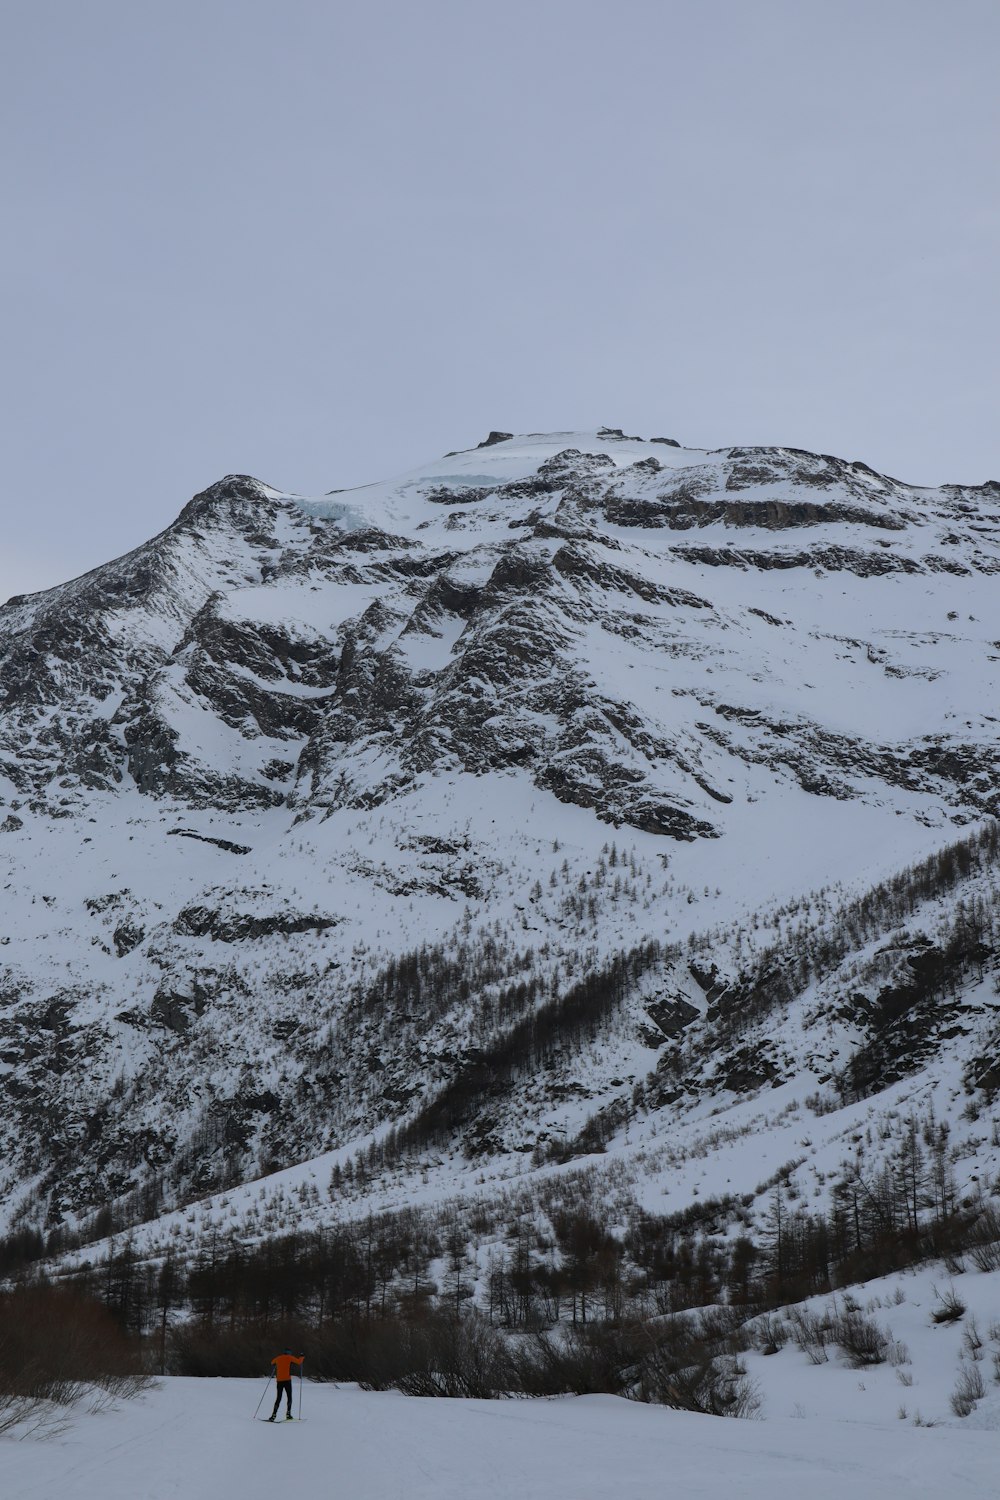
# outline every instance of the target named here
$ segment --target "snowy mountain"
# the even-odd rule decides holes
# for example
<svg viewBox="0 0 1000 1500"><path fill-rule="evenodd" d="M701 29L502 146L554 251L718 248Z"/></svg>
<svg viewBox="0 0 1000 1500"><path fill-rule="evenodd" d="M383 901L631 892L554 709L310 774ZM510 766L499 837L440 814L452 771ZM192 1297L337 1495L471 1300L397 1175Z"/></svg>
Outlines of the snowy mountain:
<svg viewBox="0 0 1000 1500"><path fill-rule="evenodd" d="M0 954L0 1177L6 1228L147 1225L146 1240L229 1229L248 1236L362 1212L362 1200L329 1175L364 1159L367 1206L495 1197L592 1166L599 1180L650 1211L682 1210L709 1192L765 1218L775 1184L810 1197L901 1149L911 1120L945 1122L963 1187L997 1178L1000 1137L983 1128L997 1083L1000 757L1000 486L917 488L840 459L784 447L697 451L606 430L489 439L393 481L307 500L235 475L201 493L151 542L79 579L0 608L0 830L5 892Z"/></svg>

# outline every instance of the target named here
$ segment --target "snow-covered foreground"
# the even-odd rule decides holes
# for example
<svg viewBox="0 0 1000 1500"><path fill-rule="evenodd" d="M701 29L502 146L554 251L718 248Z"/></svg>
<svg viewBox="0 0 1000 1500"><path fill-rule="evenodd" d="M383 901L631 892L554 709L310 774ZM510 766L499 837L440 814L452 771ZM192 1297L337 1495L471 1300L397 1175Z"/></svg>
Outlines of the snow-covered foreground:
<svg viewBox="0 0 1000 1500"><path fill-rule="evenodd" d="M304 1384L302 1424L250 1422L261 1382L168 1378L112 1413L78 1416L67 1431L50 1441L0 1442L3 1493L25 1500L216 1500L243 1500L284 1493L362 1500L477 1500L663 1500L664 1495L709 1500L737 1495L765 1500L883 1500L901 1490L914 1497L983 1497L1000 1492L1000 1465L996 1431L779 1417L764 1421L736 1421L693 1415L604 1396L495 1402L409 1399L394 1393L365 1393L354 1387Z"/></svg>

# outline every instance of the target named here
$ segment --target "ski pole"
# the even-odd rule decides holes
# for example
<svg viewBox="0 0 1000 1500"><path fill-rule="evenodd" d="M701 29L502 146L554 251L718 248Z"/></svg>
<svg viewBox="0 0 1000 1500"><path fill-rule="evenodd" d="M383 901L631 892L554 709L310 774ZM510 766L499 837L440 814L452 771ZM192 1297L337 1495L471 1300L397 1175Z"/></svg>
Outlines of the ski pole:
<svg viewBox="0 0 1000 1500"><path fill-rule="evenodd" d="M300 1367L299 1411L298 1414L300 1421L302 1418L302 1394L303 1376L301 1366Z"/></svg>
<svg viewBox="0 0 1000 1500"><path fill-rule="evenodd" d="M265 1385L252 1418L256 1420L259 1410L269 1386L271 1377L269 1373L265 1380Z"/></svg>

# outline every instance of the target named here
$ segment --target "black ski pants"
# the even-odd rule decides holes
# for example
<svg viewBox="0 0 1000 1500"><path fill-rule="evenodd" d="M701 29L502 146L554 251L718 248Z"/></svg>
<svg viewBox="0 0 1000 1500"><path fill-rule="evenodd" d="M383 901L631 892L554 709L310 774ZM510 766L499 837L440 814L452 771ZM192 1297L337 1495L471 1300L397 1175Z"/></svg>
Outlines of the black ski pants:
<svg viewBox="0 0 1000 1500"><path fill-rule="evenodd" d="M292 1406L292 1382L290 1378L287 1380L281 1381L277 1381L277 1391L276 1398L272 1414L272 1419L277 1413L281 1403L282 1393L286 1396L287 1403L286 1414L291 1416Z"/></svg>

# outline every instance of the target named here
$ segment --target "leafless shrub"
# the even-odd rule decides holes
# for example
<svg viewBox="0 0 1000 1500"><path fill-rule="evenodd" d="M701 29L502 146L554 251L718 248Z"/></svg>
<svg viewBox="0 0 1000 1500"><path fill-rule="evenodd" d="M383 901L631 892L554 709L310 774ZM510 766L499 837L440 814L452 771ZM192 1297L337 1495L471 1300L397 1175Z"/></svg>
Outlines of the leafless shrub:
<svg viewBox="0 0 1000 1500"><path fill-rule="evenodd" d="M788 1328L783 1320L770 1314L763 1314L753 1325L751 1331L753 1346L764 1355L775 1355L788 1340Z"/></svg>
<svg viewBox="0 0 1000 1500"><path fill-rule="evenodd" d="M133 1395L146 1384L137 1350L104 1307L95 1301L70 1290L41 1285L21 1288L0 1295L0 1432L17 1428L19 1432L52 1435L65 1420L58 1412L86 1395L91 1405Z"/></svg>
<svg viewBox="0 0 1000 1500"><path fill-rule="evenodd" d="M982 1360L984 1344L974 1316L970 1315L963 1330L963 1346L970 1359L976 1362Z"/></svg>
<svg viewBox="0 0 1000 1500"><path fill-rule="evenodd" d="M477 1313L467 1313L461 1316L436 1317L424 1323L407 1325L402 1353L409 1367L393 1384L407 1395L492 1398L508 1392L512 1383L513 1370L503 1338Z"/></svg>
<svg viewBox="0 0 1000 1500"><path fill-rule="evenodd" d="M0 1435L18 1427L38 1404L27 1398L20 1398L4 1393L0 1398Z"/></svg>
<svg viewBox="0 0 1000 1500"><path fill-rule="evenodd" d="M42 1285L20 1289L0 1297L0 1392L59 1402L73 1401L83 1386L94 1384L130 1395L136 1383L143 1384L140 1356L109 1312L101 1304L74 1291Z"/></svg>
<svg viewBox="0 0 1000 1500"><path fill-rule="evenodd" d="M639 1389L642 1367L652 1340L647 1324L616 1324L599 1322L574 1325L557 1333L539 1332L515 1353L516 1389L530 1395L550 1395L569 1391L575 1394L609 1393L634 1395Z"/></svg>
<svg viewBox="0 0 1000 1500"><path fill-rule="evenodd" d="M747 1375L746 1368L738 1358L712 1356L694 1334L693 1325L677 1318L653 1333L642 1367L639 1392L640 1398L678 1409L714 1415L745 1418L755 1416L762 1401L757 1386Z"/></svg>
<svg viewBox="0 0 1000 1500"><path fill-rule="evenodd" d="M960 1368L959 1379L950 1400L951 1407L956 1416L963 1418L969 1415L977 1402L985 1396L986 1390L981 1371L977 1364L963 1363Z"/></svg>
<svg viewBox="0 0 1000 1500"><path fill-rule="evenodd" d="M28 1397L13 1397L0 1394L0 1434L16 1432L18 1438L50 1439L57 1436L69 1426L69 1419L66 1408L50 1402Z"/></svg>
<svg viewBox="0 0 1000 1500"><path fill-rule="evenodd" d="M1000 1269L1000 1214L990 1205L986 1205L982 1210L970 1234L968 1252L974 1264L980 1271L988 1272Z"/></svg>
<svg viewBox="0 0 1000 1500"><path fill-rule="evenodd" d="M886 1346L886 1360L894 1369L911 1362L910 1351L905 1343L891 1338Z"/></svg>
<svg viewBox="0 0 1000 1500"><path fill-rule="evenodd" d="M697 1315L697 1335L704 1343L713 1347L717 1352L735 1354L746 1350L754 1346L754 1340L747 1322L746 1309L735 1306L720 1304L701 1309Z"/></svg>
<svg viewBox="0 0 1000 1500"><path fill-rule="evenodd" d="M789 1319L793 1338L797 1348L808 1356L812 1364L817 1365L828 1362L827 1344L833 1341L833 1321L828 1314L819 1315L799 1308L792 1308Z"/></svg>
<svg viewBox="0 0 1000 1500"><path fill-rule="evenodd" d="M846 1355L852 1368L865 1368L885 1362L890 1342L888 1334L872 1320L857 1312L849 1312L836 1321L834 1335L837 1343Z"/></svg>
<svg viewBox="0 0 1000 1500"><path fill-rule="evenodd" d="M931 1317L934 1324L942 1324L960 1320L966 1312L966 1305L961 1302L952 1286L943 1294L937 1293L936 1288L934 1290L940 1299L940 1305L932 1310Z"/></svg>

